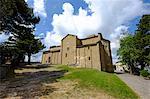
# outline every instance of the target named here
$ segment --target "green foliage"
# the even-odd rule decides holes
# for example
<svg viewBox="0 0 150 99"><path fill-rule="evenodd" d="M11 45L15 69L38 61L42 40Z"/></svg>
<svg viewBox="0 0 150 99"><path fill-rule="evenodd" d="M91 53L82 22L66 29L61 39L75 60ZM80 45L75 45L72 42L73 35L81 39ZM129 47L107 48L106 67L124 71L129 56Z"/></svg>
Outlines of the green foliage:
<svg viewBox="0 0 150 99"><path fill-rule="evenodd" d="M40 20L40 18L35 16L33 12L33 9L28 7L28 5L23 1L25 0L14 0L16 1L14 5L13 5L15 9L13 15L7 16L3 16L5 17L1 18L2 24L0 25L1 27L1 31L4 33L8 33L13 35L9 37L8 42L5 42L5 45L10 47L7 47L7 49L10 49L11 53L13 54L12 57L17 57L11 60L19 60L26 55L28 55L28 62L30 65L30 59L31 55L37 53L44 48L44 46L41 42L39 38L38 40L33 34L35 30L36 24L38 24ZM15 53L14 51L15 49Z"/></svg>
<svg viewBox="0 0 150 99"><path fill-rule="evenodd" d="M65 71L74 71L75 69L71 67L64 65L58 65L57 68L62 70L63 69Z"/></svg>
<svg viewBox="0 0 150 99"><path fill-rule="evenodd" d="M140 75L142 75L144 77L148 77L150 74L149 75L148 70L142 70L141 72L140 70Z"/></svg>
<svg viewBox="0 0 150 99"><path fill-rule="evenodd" d="M136 62L136 60L137 56L138 58L137 53L140 51L138 50L134 47L135 43L134 40L134 36L132 35L127 35L127 36L120 40L120 47L118 51L117 50L117 54L121 57L119 57L123 63L128 65L130 68L134 68L134 66Z"/></svg>
<svg viewBox="0 0 150 99"><path fill-rule="evenodd" d="M135 34L135 43L136 41L135 45L136 49L140 50L140 52L138 54L139 56L137 60L138 60L139 64L143 66L144 68L147 64L148 67L150 64L150 56L149 58L150 50L150 15L143 15L142 20L141 18L140 22L138 26L138 29Z"/></svg>
<svg viewBox="0 0 150 99"><path fill-rule="evenodd" d="M36 17L34 16L33 9L28 7L28 6L24 0L1 0L2 6L5 6L1 8L0 7L0 12L5 12L1 14L0 17L0 22L1 20L0 27L0 31L5 32L13 32L14 28L15 30L14 26L14 23L17 22L21 24L31 25L34 23L38 23L35 21L38 21ZM32 24L30 24L31 22ZM5 13L6 12L8 13Z"/></svg>
<svg viewBox="0 0 150 99"><path fill-rule="evenodd" d="M131 68L132 72L134 72L134 68L138 65L141 65L141 69L143 70L145 66L149 66L150 64L150 15L143 15L142 20L141 18L139 25L138 23L138 28L135 34L133 35L127 35L123 38L120 41L120 47L118 51L117 52L118 55L122 62L127 65Z"/></svg>
<svg viewBox="0 0 150 99"><path fill-rule="evenodd" d="M115 98L122 99L138 99L138 97L129 87L114 74L103 72L101 72L97 70L91 69L75 68L67 66L60 66L58 67L64 70L68 70L70 72L62 78L60 79L80 80L79 81L79 82L80 87L93 88L97 88L95 89L101 90L115 97Z"/></svg>

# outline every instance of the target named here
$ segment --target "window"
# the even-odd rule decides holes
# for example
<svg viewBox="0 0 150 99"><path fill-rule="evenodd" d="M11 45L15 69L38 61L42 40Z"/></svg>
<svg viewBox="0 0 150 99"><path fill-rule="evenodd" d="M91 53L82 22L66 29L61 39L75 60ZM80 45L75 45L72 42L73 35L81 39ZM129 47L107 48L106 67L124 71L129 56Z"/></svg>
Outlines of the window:
<svg viewBox="0 0 150 99"><path fill-rule="evenodd" d="M50 63L50 58L49 56L48 62Z"/></svg>
<svg viewBox="0 0 150 99"><path fill-rule="evenodd" d="M89 59L90 61L90 56Z"/></svg>
<svg viewBox="0 0 150 99"><path fill-rule="evenodd" d="M67 53L66 52L65 57L67 57Z"/></svg>
<svg viewBox="0 0 150 99"><path fill-rule="evenodd" d="M69 51L69 47L67 47L67 51Z"/></svg>
<svg viewBox="0 0 150 99"><path fill-rule="evenodd" d="M89 45L88 48L89 49L90 49Z"/></svg>

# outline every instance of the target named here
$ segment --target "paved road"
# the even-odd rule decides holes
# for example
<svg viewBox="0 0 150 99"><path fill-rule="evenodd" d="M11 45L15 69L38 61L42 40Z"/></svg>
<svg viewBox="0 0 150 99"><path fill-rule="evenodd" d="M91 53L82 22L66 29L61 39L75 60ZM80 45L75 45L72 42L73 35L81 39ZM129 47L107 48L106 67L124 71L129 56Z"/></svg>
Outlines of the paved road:
<svg viewBox="0 0 150 99"><path fill-rule="evenodd" d="M117 76L121 79L130 87L138 94L140 94L138 95L142 98L140 99L150 99L150 80L145 80L145 79L141 77L128 74L117 74Z"/></svg>

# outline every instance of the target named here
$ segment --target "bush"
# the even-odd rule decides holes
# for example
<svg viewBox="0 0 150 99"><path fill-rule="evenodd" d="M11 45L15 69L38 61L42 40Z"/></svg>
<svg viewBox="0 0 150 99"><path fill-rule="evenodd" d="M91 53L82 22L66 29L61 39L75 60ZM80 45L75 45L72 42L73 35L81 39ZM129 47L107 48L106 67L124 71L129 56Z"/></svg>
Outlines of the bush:
<svg viewBox="0 0 150 99"><path fill-rule="evenodd" d="M141 72L140 70L140 75L142 75L144 77L148 77L150 75L147 70L142 70Z"/></svg>

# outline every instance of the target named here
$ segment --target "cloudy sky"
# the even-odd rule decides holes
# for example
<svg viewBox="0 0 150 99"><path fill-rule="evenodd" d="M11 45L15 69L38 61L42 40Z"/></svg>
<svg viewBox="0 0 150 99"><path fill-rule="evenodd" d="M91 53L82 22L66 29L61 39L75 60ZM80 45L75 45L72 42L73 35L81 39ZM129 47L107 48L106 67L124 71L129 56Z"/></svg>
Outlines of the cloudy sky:
<svg viewBox="0 0 150 99"><path fill-rule="evenodd" d="M55 45L59 45L62 38L67 34L74 34L81 38L87 37L89 35L93 34L102 33L104 37L110 40L111 42L112 54L114 63L116 60L116 51L119 47L119 40L121 36L122 32L126 32L133 33L136 29L136 25L143 14L150 14L150 0L26 0L30 7L34 8L34 13L39 16L40 16L41 20L39 24L37 25L35 35L44 38L42 41L46 46L48 49L50 45L51 46ZM40 60L41 58L41 54L37 54L39 55L33 56L33 60ZM7 38L5 35L0 35L0 42L4 40L4 36Z"/></svg>

